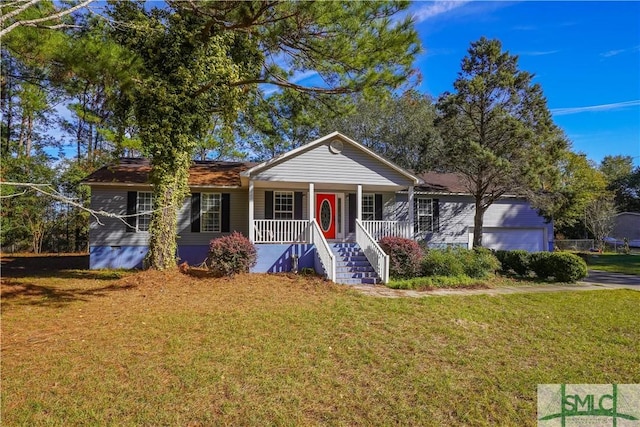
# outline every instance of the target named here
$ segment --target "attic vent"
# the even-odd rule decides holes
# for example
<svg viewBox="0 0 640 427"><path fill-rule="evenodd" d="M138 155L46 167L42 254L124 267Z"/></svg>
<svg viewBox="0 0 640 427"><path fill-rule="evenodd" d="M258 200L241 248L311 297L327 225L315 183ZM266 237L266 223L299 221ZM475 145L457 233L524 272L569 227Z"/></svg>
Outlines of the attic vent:
<svg viewBox="0 0 640 427"><path fill-rule="evenodd" d="M337 154L338 154L343 150L344 146L342 141L335 139L331 141L330 140L329 148L332 153Z"/></svg>

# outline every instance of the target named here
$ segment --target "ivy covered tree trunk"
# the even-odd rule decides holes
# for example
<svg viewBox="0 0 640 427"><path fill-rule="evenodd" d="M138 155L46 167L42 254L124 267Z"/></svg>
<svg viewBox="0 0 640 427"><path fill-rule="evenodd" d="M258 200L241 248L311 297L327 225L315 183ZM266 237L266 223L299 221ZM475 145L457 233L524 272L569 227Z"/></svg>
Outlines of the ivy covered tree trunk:
<svg viewBox="0 0 640 427"><path fill-rule="evenodd" d="M188 177L191 161L189 148L185 146L183 153L167 153L153 157L152 162L151 182L153 186L153 212L151 216L149 250L145 263L152 268L162 270L176 267L178 216L178 212L185 198L189 194Z"/></svg>

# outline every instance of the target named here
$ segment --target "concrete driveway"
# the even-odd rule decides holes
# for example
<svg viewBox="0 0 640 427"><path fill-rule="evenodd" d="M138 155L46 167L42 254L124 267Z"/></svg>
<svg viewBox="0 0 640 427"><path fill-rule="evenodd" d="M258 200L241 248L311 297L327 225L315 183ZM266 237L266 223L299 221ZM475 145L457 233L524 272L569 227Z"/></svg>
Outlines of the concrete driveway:
<svg viewBox="0 0 640 427"><path fill-rule="evenodd" d="M623 288L628 288L640 290L640 275L629 275L617 273L613 273L597 270L589 270L588 275L582 282L585 283L600 285L608 287Z"/></svg>

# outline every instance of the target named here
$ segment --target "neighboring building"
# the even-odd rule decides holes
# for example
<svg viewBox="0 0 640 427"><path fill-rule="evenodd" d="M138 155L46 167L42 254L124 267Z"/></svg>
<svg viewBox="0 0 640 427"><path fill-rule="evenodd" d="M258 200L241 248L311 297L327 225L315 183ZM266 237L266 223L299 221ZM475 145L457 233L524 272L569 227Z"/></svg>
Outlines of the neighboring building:
<svg viewBox="0 0 640 427"><path fill-rule="evenodd" d="M335 132L263 163L196 161L190 171L189 184L192 194L184 202L178 213L178 257L192 265L201 265L207 254L209 240L235 231L241 232L258 246L258 262L254 272L278 272L291 270L292 258L297 258L299 268L312 267L332 280L342 283L388 281L388 258L376 243L384 235L402 236L420 241L431 247L459 246L470 247L472 242L474 203L459 175L430 173L418 176L397 166L358 143ZM90 268L141 268L148 244L149 214L137 215L152 210L151 188L148 183L149 163L143 159L123 159L119 164L102 168L88 177L85 182L92 187L91 206L93 210L128 216L124 220L112 217L93 218L90 227ZM490 248L538 251L553 248L553 227L521 197L503 197L488 209L484 218L483 245Z"/></svg>
<svg viewBox="0 0 640 427"><path fill-rule="evenodd" d="M622 241L626 237L629 241L640 242L640 213L634 212L623 212L615 215L615 223L613 231L611 235L615 238ZM633 246L639 246L638 244Z"/></svg>

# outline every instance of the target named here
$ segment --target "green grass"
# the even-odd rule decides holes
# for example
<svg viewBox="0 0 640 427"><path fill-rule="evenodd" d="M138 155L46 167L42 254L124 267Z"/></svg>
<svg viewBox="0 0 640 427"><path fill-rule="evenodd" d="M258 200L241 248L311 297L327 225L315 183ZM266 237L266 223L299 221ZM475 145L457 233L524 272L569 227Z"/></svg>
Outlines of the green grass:
<svg viewBox="0 0 640 427"><path fill-rule="evenodd" d="M623 254L610 254L604 253L602 254L592 254L588 255L586 260L589 268L605 271L636 275L640 275L640 254L631 254L627 255Z"/></svg>
<svg viewBox="0 0 640 427"><path fill-rule="evenodd" d="M390 425L536 425L536 385L543 383L640 383L640 320L638 316L640 292L628 290L482 296L389 299L370 297L312 278L267 275L241 275L232 280L197 278L170 273L147 272L110 280L55 278L50 277L2 279L2 425Z"/></svg>

